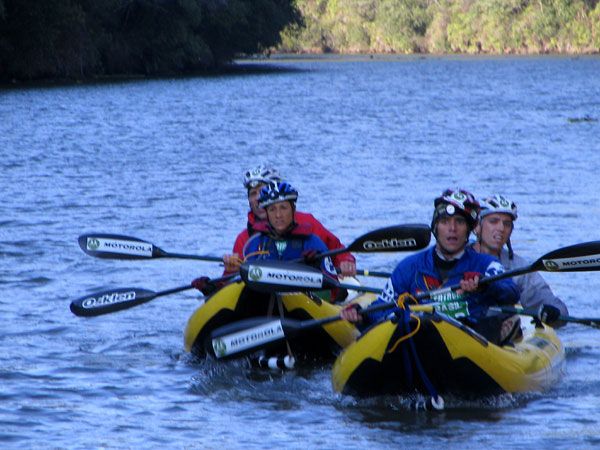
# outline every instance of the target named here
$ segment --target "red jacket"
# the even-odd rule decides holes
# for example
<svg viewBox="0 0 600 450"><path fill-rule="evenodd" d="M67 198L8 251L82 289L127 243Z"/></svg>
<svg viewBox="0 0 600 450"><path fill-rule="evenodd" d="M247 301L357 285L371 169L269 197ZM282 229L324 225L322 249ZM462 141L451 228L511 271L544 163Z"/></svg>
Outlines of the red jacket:
<svg viewBox="0 0 600 450"><path fill-rule="evenodd" d="M310 228L305 228L308 233L318 236L330 250L344 248L340 240L320 223L312 214L300 212L296 211L294 215L295 222L302 225L306 224ZM233 252L241 256L243 255L243 250L245 245L249 239L251 234L255 234L254 226L257 221L251 210L248 214L248 221L246 229L239 233L234 243ZM355 259L349 251L332 257L332 261L337 268L342 261L346 261L355 262Z"/></svg>

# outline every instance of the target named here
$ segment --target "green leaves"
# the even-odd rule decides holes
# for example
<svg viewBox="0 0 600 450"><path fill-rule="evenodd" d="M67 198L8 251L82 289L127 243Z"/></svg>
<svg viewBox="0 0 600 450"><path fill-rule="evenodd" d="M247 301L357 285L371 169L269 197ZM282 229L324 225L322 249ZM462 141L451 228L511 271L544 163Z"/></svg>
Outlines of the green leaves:
<svg viewBox="0 0 600 450"><path fill-rule="evenodd" d="M283 50L315 50L346 52L392 52L399 53L422 52L510 53L561 52L590 52L599 50L600 34L600 3L589 0L540 0L533 2L521 0L353 0L332 0L326 1L298 0L298 6L303 15L305 28L287 28L284 32Z"/></svg>

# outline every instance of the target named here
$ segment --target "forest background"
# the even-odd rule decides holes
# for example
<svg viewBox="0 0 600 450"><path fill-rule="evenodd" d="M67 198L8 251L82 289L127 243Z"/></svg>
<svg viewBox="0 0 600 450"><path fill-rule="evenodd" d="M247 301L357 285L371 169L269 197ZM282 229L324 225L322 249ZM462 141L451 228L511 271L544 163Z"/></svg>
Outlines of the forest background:
<svg viewBox="0 0 600 450"><path fill-rule="evenodd" d="M221 68L238 56L276 52L313 53L445 53L524 54L554 53L577 54L600 52L600 0L254 0L0 0L0 82L48 79L86 79L110 76L148 76L193 73Z"/></svg>
<svg viewBox="0 0 600 450"><path fill-rule="evenodd" d="M471 53L512 54L566 53L597 53L600 49L600 5L598 0L298 0L297 4L304 22L288 26L282 34L282 43L278 49L289 52L301 52L306 51L352 53Z"/></svg>

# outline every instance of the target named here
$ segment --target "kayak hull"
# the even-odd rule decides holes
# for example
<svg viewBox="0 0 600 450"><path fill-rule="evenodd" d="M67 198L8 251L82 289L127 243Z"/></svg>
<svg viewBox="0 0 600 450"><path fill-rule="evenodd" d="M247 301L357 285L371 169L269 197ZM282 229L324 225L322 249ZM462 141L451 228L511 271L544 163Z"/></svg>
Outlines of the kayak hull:
<svg viewBox="0 0 600 450"><path fill-rule="evenodd" d="M547 326L525 327L523 337L508 346L495 345L473 330L457 321L434 313L412 313L407 327L392 320L385 321L371 328L339 355L332 369L332 380L335 391L360 396L391 394L421 393L426 395L446 392L481 395L488 395L545 390L557 382L562 375L564 364L564 348L553 329ZM529 319L523 318L523 323Z"/></svg>
<svg viewBox="0 0 600 450"><path fill-rule="evenodd" d="M210 341L210 334L216 329L235 322L254 317L263 317L271 315L275 318L282 316L298 320L319 319L339 315L342 306L329 303L312 294L298 293L289 293L281 294L278 300L269 294L263 294L247 289L243 282L236 282L226 286L213 295L190 316L184 332L184 346L187 351L201 358L214 354ZM341 349L349 345L357 339L360 334L355 326L345 321L337 321L306 332L288 342L294 354L310 357L333 359ZM373 300L373 294L367 294L354 300L367 303ZM288 346L283 344L281 350L285 352Z"/></svg>

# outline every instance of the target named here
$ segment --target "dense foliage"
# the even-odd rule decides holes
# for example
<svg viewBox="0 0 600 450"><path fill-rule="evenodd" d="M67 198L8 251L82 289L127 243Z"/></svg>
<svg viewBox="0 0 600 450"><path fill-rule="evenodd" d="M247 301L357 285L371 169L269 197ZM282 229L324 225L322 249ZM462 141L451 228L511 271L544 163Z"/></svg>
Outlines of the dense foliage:
<svg viewBox="0 0 600 450"><path fill-rule="evenodd" d="M297 4L304 18L305 25L292 24L282 34L282 43L279 49L283 51L348 52L446 53L451 52L478 53L543 53L552 52L575 53L590 53L600 51L600 4L598 0L297 0Z"/></svg>
<svg viewBox="0 0 600 450"><path fill-rule="evenodd" d="M0 0L0 80L55 78L86 78L99 75L150 75L178 73L212 68L230 60L237 53L256 53L277 44L283 27L299 20L292 0Z"/></svg>

